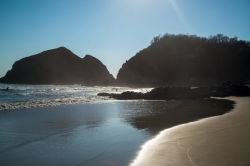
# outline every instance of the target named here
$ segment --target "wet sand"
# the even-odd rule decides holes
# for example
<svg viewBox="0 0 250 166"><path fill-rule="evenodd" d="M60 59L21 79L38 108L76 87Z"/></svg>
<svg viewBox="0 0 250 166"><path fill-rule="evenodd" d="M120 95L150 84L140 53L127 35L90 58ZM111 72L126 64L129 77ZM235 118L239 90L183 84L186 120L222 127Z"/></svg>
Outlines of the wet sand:
<svg viewBox="0 0 250 166"><path fill-rule="evenodd" d="M57 165L92 166L124 166L128 165L135 156L143 144L164 129L203 118L213 116L224 114L231 109L234 102L226 100L187 100L155 101L122 101L94 104L64 105L52 107L12 110L13 111L0 111L0 165L9 166L20 165L53 166Z"/></svg>
<svg viewBox="0 0 250 166"><path fill-rule="evenodd" d="M163 131L158 135L143 145L141 150L138 155L131 164L131 166L178 166L182 165L189 166L229 166L233 166L237 165L242 166L246 166L250 165L250 97L231 97L227 99L237 102L236 103L234 110L226 114L201 120L199 121L181 125Z"/></svg>

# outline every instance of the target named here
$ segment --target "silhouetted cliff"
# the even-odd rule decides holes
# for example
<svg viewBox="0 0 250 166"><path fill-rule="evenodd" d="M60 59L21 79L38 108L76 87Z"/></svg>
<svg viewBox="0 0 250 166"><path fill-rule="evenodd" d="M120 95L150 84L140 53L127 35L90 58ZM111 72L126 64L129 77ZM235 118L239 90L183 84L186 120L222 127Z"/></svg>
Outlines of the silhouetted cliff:
<svg viewBox="0 0 250 166"><path fill-rule="evenodd" d="M161 37L155 37L149 47L141 51L125 63L124 63L117 76L117 84L129 86L149 86L153 87L164 86L199 86L203 85L207 86L212 85L218 85L224 82L230 81L234 84L239 84L249 82L250 78L250 43L245 41L238 40L237 38L230 38L220 34L209 38L203 38L195 36L185 35L171 35L167 34Z"/></svg>
<svg viewBox="0 0 250 166"><path fill-rule="evenodd" d="M114 82L114 78L108 71L106 67L97 59L87 54L83 59L77 56L65 47L58 48L42 52L38 54L28 57L22 59L14 63L11 70L2 78L1 77L1 82L8 83L33 84L73 84L96 85L106 85L110 84Z"/></svg>

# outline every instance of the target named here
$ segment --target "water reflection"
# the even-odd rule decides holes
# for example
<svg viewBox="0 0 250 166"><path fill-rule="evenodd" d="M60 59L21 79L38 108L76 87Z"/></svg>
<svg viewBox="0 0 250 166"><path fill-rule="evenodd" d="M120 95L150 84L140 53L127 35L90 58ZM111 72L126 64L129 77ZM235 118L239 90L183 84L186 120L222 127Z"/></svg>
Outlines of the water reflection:
<svg viewBox="0 0 250 166"><path fill-rule="evenodd" d="M93 104L76 105L53 107L30 109L11 111L0 111L0 165L33 165L40 166L49 165L61 165L85 165L89 166L108 165L127 165L134 157L142 144L151 138L157 132L168 127L205 116L209 116L217 114L221 114L228 110L232 103L224 100L197 100L195 101L133 101Z"/></svg>
<svg viewBox="0 0 250 166"><path fill-rule="evenodd" d="M206 99L198 99L196 100L183 100L161 101L155 101L133 102L123 106L127 109L130 110L130 114L127 114L126 118L127 122L128 122L138 129L145 129L149 131L153 135L164 129L172 127L181 124L212 116L220 115L225 113L233 108L233 102L228 100Z"/></svg>
<svg viewBox="0 0 250 166"><path fill-rule="evenodd" d="M12 111L0 111L0 165L37 165L35 166L51 165L108 165L112 163L116 163L116 165L127 165L139 149L140 145L151 137L145 131L139 131L126 122L122 113L122 103L114 102L116 103L96 104L91 104L64 106L45 108L28 109Z"/></svg>

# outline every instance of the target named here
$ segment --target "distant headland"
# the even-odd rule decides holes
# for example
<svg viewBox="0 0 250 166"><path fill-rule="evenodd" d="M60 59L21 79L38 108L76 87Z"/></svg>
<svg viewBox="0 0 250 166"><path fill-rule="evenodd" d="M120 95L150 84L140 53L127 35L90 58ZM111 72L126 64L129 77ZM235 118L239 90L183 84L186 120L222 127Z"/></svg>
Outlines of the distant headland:
<svg viewBox="0 0 250 166"><path fill-rule="evenodd" d="M104 64L100 61L92 56L88 55L83 58L77 56L65 47L61 47L43 52L35 55L24 58L14 63L11 70L7 72L5 76L0 79L0 82L7 83L30 84L69 84L98 85L114 85L123 86L146 87L175 86L182 86L186 87L193 86L215 86L220 85L225 82L230 82L239 85L250 83L250 42L228 37L220 34L207 38L190 35L178 35L164 34L166 35L156 37L152 40L151 45L141 51L124 63L119 71L116 79L111 75Z"/></svg>

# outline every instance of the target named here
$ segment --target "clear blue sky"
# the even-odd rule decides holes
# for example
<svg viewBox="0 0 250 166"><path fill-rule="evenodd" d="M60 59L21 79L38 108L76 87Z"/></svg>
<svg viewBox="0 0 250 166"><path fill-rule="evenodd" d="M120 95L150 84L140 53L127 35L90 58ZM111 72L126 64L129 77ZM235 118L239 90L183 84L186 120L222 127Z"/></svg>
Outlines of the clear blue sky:
<svg viewBox="0 0 250 166"><path fill-rule="evenodd" d="M24 57L35 54L48 49L64 46L68 48L82 58L85 54L90 54L101 60L115 76L122 64L140 50L148 46L152 38L157 35L167 33L180 34L194 34L202 36L207 36L222 33L229 36L237 36L241 39L250 40L250 0L0 0L0 76L3 76L11 67L15 61Z"/></svg>

